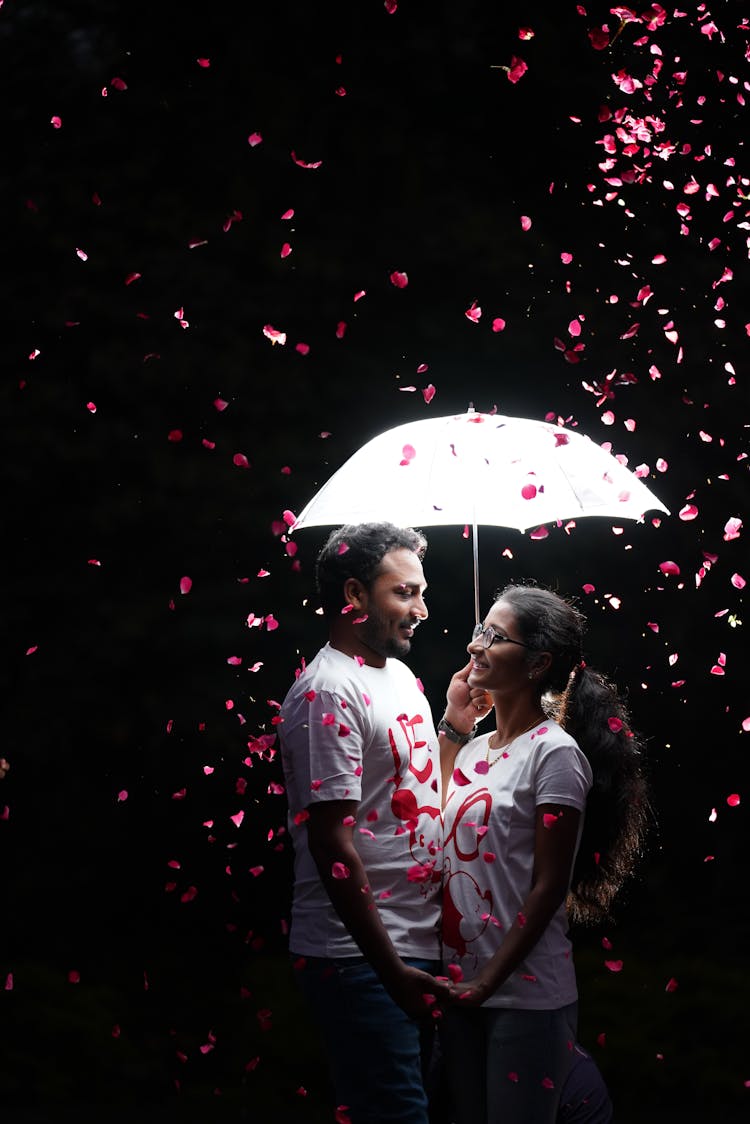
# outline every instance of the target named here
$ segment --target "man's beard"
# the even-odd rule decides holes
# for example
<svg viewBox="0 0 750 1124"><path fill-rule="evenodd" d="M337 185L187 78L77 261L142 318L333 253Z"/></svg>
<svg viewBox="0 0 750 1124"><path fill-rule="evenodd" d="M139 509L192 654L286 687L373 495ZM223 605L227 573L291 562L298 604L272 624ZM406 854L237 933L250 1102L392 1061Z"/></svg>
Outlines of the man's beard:
<svg viewBox="0 0 750 1124"><path fill-rule="evenodd" d="M411 648L411 640L406 637L388 635L382 617L377 614L369 613L367 621L361 625L360 639L364 644L383 658L399 658L408 654ZM409 623L409 627L416 628L416 622L413 624ZM405 622L400 622L400 626Z"/></svg>

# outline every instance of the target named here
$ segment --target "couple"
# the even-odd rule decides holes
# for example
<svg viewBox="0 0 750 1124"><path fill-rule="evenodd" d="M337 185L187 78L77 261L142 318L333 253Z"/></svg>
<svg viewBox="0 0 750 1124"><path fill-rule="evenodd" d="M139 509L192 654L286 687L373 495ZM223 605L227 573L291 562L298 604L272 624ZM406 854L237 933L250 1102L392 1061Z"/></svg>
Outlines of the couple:
<svg viewBox="0 0 750 1124"><path fill-rule="evenodd" d="M647 804L637 741L629 730L623 705L612 686L582 662L583 617L557 595L532 587L507 587L467 646L471 660L449 681L446 710L435 731L427 699L400 657L408 654L416 625L426 618L423 535L383 523L342 527L330 535L318 558L317 582L330 640L299 673L281 708L280 738L296 858L290 946L295 973L324 1039L337 1099L353 1124L425 1124L439 1115L458 1124L541 1124L559 1119L566 1079L575 1061L576 982L567 930L566 897L581 918L603 917L640 847ZM425 1087L434 1078L434 1027L438 1028L448 1095L429 1108ZM476 734L475 724L494 707L496 727L489 735Z"/></svg>

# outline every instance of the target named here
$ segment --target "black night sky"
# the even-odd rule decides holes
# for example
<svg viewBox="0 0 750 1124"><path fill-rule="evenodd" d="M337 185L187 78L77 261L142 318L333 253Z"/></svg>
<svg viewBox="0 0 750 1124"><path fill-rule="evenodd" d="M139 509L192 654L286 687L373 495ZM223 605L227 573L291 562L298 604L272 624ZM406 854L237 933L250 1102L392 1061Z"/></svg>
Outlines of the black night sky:
<svg viewBox="0 0 750 1124"><path fill-rule="evenodd" d="M619 1122L745 1120L750 1093L747 872L747 647L748 310L750 22L739 0L627 9L596 2L513 7L482 0L234 3L0 0L3 448L5 464L2 745L10 769L0 783L0 1103L12 1124L66 1120L332 1121L320 1049L291 984L284 940L291 880L285 801L272 721L301 657L311 658L324 638L311 576L323 529L287 535L283 512L297 512L354 450L381 430L409 420L476 409L568 424L625 458L672 512L640 523L584 519L536 539L507 528L479 528L483 604L505 581L532 577L576 598L590 619L587 658L628 691L634 723L646 736L655 815L648 849L609 926L577 932L582 1037L607 1077ZM437 716L473 624L471 545L460 527L426 529L430 616L409 657Z"/></svg>

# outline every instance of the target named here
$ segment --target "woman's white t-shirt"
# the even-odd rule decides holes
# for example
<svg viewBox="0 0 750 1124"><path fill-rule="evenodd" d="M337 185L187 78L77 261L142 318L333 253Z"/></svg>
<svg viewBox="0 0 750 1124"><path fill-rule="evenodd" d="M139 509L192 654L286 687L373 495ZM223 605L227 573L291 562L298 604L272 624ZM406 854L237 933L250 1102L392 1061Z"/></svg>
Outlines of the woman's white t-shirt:
<svg viewBox="0 0 750 1124"><path fill-rule="evenodd" d="M489 750L489 735L477 737L458 752L444 807L444 858L443 937L445 965L458 963L467 982L491 958L518 915L531 888L537 805L550 803L566 805L583 812L592 777L591 766L575 741L552 720L545 720L502 750ZM528 956L484 1005L491 1007L554 1009L576 1001L577 991L564 902Z"/></svg>

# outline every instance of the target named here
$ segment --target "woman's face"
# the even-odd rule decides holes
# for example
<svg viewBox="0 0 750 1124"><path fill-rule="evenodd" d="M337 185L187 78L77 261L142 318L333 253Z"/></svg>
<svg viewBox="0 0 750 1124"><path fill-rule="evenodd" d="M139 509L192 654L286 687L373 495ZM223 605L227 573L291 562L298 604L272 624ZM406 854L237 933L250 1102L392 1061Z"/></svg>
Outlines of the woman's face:
<svg viewBox="0 0 750 1124"><path fill-rule="evenodd" d="M529 649L524 646L514 613L510 605L501 599L494 604L483 622L485 630L492 630L492 644L484 648L484 636L472 640L467 649L471 657L471 666L467 683L472 687L481 687L488 691L517 692L530 686L528 655Z"/></svg>

